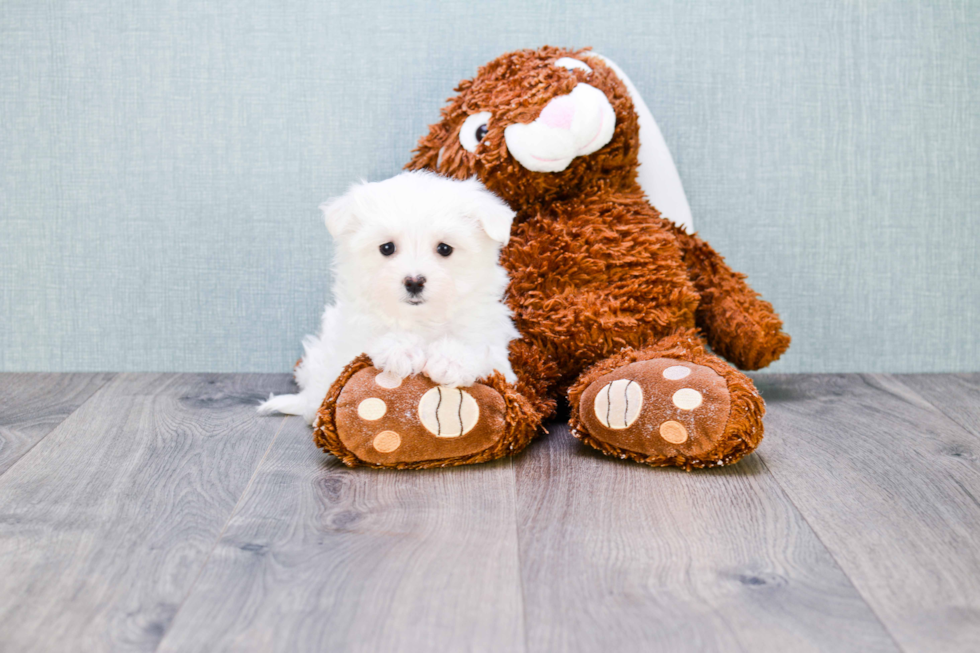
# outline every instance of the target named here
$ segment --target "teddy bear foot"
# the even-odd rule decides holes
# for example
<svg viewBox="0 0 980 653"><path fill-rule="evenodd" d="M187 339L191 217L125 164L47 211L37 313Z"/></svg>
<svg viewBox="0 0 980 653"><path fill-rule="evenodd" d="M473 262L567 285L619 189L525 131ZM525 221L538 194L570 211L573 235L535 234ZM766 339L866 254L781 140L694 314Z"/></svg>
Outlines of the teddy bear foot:
<svg viewBox="0 0 980 653"><path fill-rule="evenodd" d="M314 439L318 446L335 455L349 466L408 468L440 467L482 462L516 453L524 448L536 432L540 419L527 401L497 374L467 388L451 388L440 386L421 375L407 377L400 382L391 382L362 356L351 364L332 387L322 405L315 424Z"/></svg>
<svg viewBox="0 0 980 653"><path fill-rule="evenodd" d="M631 459L654 466L677 466L687 469L719 466L733 463L754 449L762 436L762 401L749 379L717 358L703 351L694 356L699 362L667 357L657 357L633 361L591 377L577 392L578 406L573 409L572 432L585 442L609 455Z"/></svg>

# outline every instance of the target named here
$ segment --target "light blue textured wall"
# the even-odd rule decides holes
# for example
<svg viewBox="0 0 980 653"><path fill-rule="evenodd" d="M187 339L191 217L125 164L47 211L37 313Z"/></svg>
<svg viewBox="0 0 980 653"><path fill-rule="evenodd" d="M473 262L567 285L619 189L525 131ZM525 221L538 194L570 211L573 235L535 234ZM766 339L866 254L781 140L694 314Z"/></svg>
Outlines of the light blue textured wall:
<svg viewBox="0 0 980 653"><path fill-rule="evenodd" d="M224 0L201 2L3 0L0 4L0 370L288 370L328 295L328 239L315 206L357 178L379 179L397 172L457 81L505 50L542 45L595 46L631 74L661 125L685 183L699 230L781 310L795 343L774 371L980 370L980 226L980 4L973 2L784 2L764 0L442 3L399 0L272 2Z"/></svg>

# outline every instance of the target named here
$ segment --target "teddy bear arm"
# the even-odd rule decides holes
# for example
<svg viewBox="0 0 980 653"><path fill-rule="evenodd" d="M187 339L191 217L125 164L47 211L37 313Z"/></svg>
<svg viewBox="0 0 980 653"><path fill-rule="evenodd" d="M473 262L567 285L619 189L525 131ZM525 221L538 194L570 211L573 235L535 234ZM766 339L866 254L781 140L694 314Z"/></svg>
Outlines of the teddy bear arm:
<svg viewBox="0 0 980 653"><path fill-rule="evenodd" d="M764 300L746 283L744 274L733 271L716 251L698 237L678 232L678 237L684 250L685 263L701 299L695 318L713 350L740 368L746 370L758 370L777 360L790 344L790 337L782 329L782 321L769 302Z"/></svg>

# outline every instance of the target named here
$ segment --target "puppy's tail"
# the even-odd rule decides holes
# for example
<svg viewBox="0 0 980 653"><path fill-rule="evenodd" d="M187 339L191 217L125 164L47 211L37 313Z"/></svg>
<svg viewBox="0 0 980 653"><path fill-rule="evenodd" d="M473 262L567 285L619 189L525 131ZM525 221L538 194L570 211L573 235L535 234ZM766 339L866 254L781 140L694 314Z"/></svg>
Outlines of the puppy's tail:
<svg viewBox="0 0 980 653"><path fill-rule="evenodd" d="M257 409L258 413L264 415L275 413L294 415L303 415L306 411L308 403L302 395L298 394L285 394L276 396L270 394L269 399L260 404Z"/></svg>

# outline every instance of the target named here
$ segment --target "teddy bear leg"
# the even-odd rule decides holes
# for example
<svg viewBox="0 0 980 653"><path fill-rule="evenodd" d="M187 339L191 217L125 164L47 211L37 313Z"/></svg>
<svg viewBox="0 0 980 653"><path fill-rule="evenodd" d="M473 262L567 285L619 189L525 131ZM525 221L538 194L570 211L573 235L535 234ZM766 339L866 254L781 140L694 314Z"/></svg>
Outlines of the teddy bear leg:
<svg viewBox="0 0 980 653"><path fill-rule="evenodd" d="M440 387L422 375L407 377L393 388L372 364L368 356L361 356L348 365L329 391L314 423L314 442L321 448L335 455L349 466L401 468L428 468L484 462L516 453L524 448L538 431L541 419L534 402L528 399L498 373L469 387L461 388Z"/></svg>
<svg viewBox="0 0 980 653"><path fill-rule="evenodd" d="M569 390L571 409L570 427L575 436L608 455L626 458L654 466L677 466L687 469L719 466L733 463L756 448L763 435L764 403L750 379L718 357L707 352L695 331L683 331L641 350L625 350L598 363L581 375Z"/></svg>

